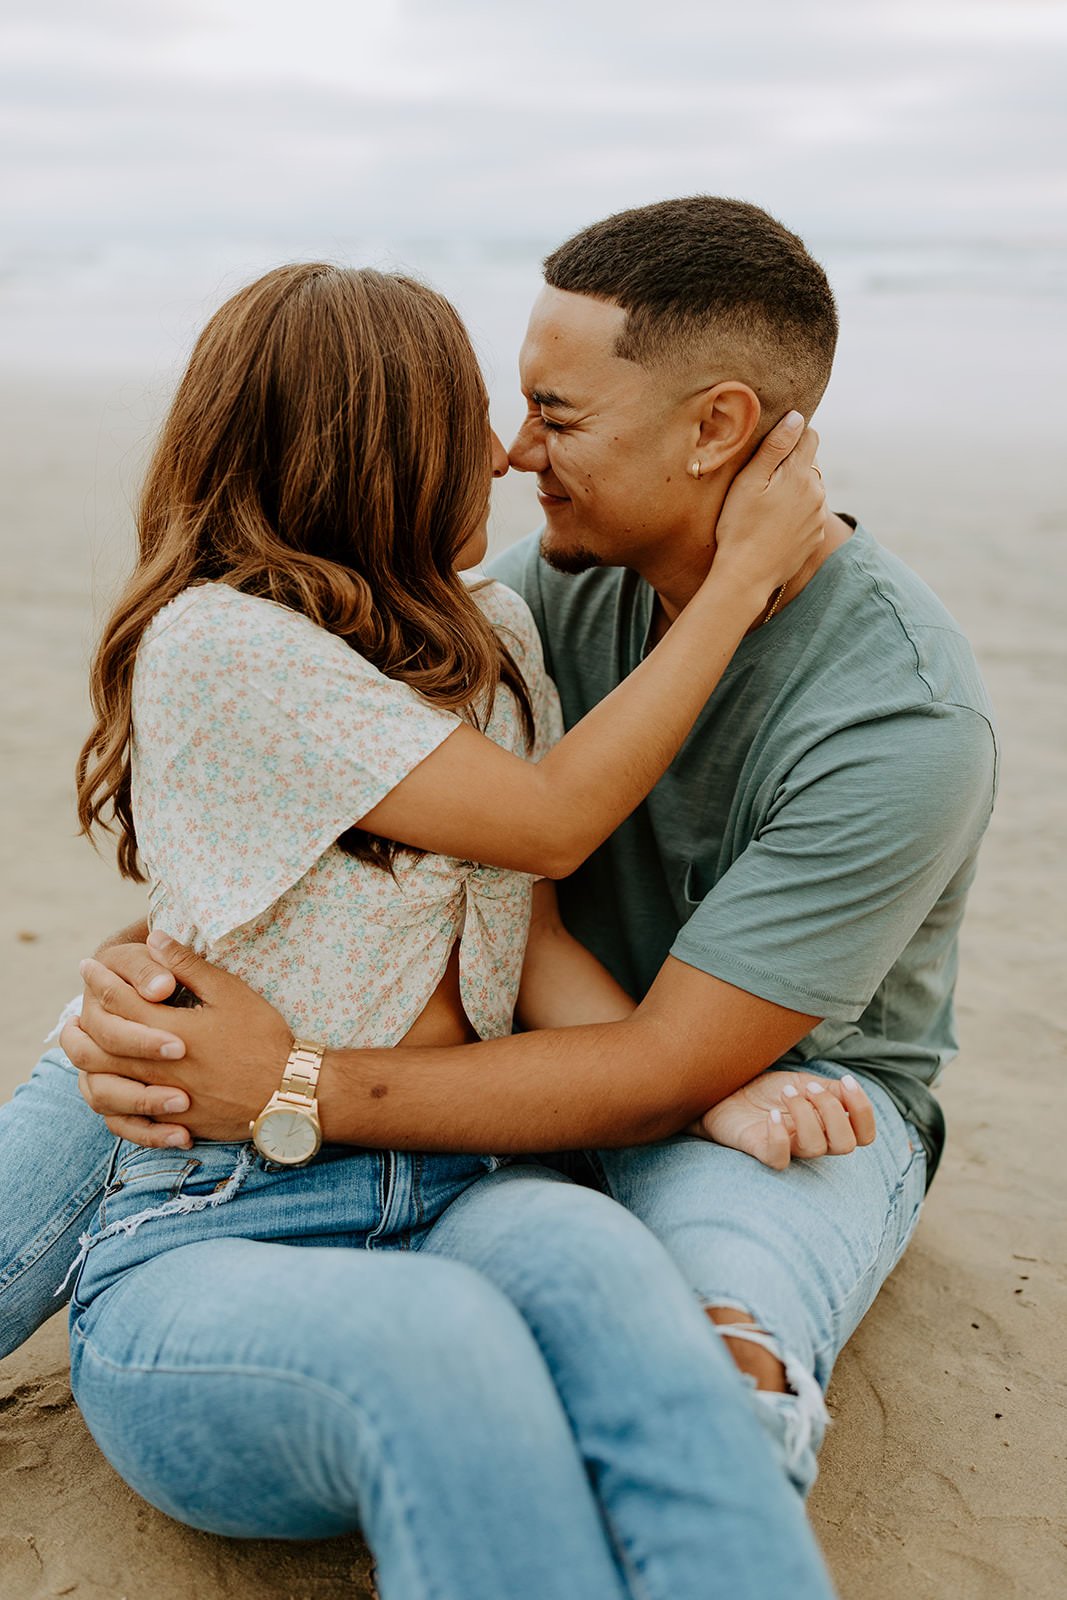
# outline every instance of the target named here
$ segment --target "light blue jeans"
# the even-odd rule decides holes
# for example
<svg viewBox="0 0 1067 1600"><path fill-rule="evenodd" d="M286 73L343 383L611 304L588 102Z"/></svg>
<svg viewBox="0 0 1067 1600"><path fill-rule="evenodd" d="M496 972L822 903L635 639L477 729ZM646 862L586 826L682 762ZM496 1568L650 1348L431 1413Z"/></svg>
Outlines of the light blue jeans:
<svg viewBox="0 0 1067 1600"><path fill-rule="evenodd" d="M817 1454L828 1420L823 1398L836 1359L915 1233L926 1189L926 1156L918 1134L877 1082L858 1073L876 1111L876 1142L844 1157L793 1162L779 1173L740 1153L683 1135L651 1146L599 1151L591 1159L598 1183L656 1234L703 1305L748 1312L752 1326L718 1329L724 1339L747 1338L770 1349L783 1363L792 1394L752 1391L752 1400L794 1485L806 1495L817 1475ZM841 1077L848 1068L826 1062L810 1062L807 1067L820 1077Z"/></svg>
<svg viewBox="0 0 1067 1600"><path fill-rule="evenodd" d="M385 1153L328 1147L309 1167L274 1171L246 1145L199 1143L190 1151L150 1151L112 1138L84 1104L63 1052L52 1050L0 1114L0 1353L12 1348L61 1302L52 1295L72 1261L72 1384L88 1425L115 1468L146 1499L189 1525L239 1537L311 1538L362 1528L376 1557L382 1600L683 1600L698 1596L826 1598L832 1592L806 1519L737 1373L690 1290L650 1232L608 1198L533 1165L498 1165L492 1158Z"/></svg>

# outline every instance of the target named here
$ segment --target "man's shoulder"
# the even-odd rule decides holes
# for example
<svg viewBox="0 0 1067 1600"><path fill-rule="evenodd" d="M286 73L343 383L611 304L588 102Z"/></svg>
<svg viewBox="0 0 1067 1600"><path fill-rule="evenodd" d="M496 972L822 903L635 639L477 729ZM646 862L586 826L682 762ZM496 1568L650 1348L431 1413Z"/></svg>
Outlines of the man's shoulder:
<svg viewBox="0 0 1067 1600"><path fill-rule="evenodd" d="M896 686L906 700L969 710L991 723L992 710L972 646L961 625L927 583L901 559L859 526L841 552L850 575L830 603L843 614L835 620L852 647L842 650L842 665L852 673L860 660L880 699Z"/></svg>

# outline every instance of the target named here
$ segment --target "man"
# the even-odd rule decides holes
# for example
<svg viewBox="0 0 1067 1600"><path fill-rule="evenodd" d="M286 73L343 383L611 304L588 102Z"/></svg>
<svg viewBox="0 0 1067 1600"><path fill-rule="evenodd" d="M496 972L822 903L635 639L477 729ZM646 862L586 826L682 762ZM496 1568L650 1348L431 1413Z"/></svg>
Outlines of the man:
<svg viewBox="0 0 1067 1600"><path fill-rule="evenodd" d="M829 516L823 549L788 585L741 646L682 752L648 800L560 891L564 920L641 1003L628 1021L533 1034L453 1049L330 1052L321 1079L322 1118L332 1140L382 1147L518 1150L590 1148L597 1177L663 1239L751 1380L757 1404L798 1487L809 1487L825 1415L821 1397L837 1354L906 1245L944 1142L943 1118L930 1087L955 1049L952 1008L958 926L995 787L995 744L987 701L968 645L934 596L850 518ZM773 425L792 407L810 417L829 378L838 324L827 280L798 239L753 205L699 196L629 211L584 230L550 256L520 360L528 414L510 453L513 466L537 473L545 533L507 552L492 569L530 602L569 725L580 718L662 638L715 559L715 522L732 478ZM275 1089L289 1034L266 1001L164 941L155 952L205 1003L202 1011L168 1014L166 1031L122 979L144 986L159 969L126 946L86 970L90 996L83 1022L63 1034L69 1055L94 1075L89 1097L115 1130L150 1143L167 1136L144 1122L175 1096L128 1080L149 1077L193 1098L187 1125L206 1137L236 1137ZM705 1108L774 1065L816 1073L809 1096L786 1078L796 1156L855 1150L847 1095L861 1078L875 1106L879 1138L846 1161L796 1162L777 1172L736 1151L675 1135ZM246 1065L221 1100L213 1087L238 1055ZM197 1090L211 1074L213 1110L198 1113ZM168 1039L181 1066L158 1060Z"/></svg>

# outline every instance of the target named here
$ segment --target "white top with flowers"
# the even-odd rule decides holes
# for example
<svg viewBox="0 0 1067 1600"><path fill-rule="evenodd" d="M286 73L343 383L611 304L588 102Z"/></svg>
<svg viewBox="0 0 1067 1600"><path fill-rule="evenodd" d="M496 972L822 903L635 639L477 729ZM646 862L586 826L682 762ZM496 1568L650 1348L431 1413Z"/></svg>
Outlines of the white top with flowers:
<svg viewBox="0 0 1067 1600"><path fill-rule="evenodd" d="M383 674L338 637L282 605L213 582L188 589L161 610L146 630L138 650L133 687L132 805L139 849L151 882L151 922L248 982L275 1005L295 1032L334 1046L392 1046L404 1037L436 989L458 937L461 993L468 1018L483 1039L509 1032L529 925L531 876L437 855L397 855L394 872L343 854L335 841L448 737L461 720ZM506 641L529 687L536 725L535 760L562 735L559 700L545 669L536 627L524 600L495 581L474 590L478 603ZM524 730L514 696L501 685L485 733L503 747L525 756Z"/></svg>

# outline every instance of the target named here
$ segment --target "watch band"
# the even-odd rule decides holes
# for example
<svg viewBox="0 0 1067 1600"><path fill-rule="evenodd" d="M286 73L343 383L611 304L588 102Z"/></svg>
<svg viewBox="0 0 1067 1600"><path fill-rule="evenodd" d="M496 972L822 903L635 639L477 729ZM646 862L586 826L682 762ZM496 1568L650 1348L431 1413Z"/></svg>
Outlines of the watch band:
<svg viewBox="0 0 1067 1600"><path fill-rule="evenodd" d="M308 1100L314 1100L325 1050L325 1046L303 1039L294 1039L286 1063L278 1093L285 1095L296 1095Z"/></svg>

